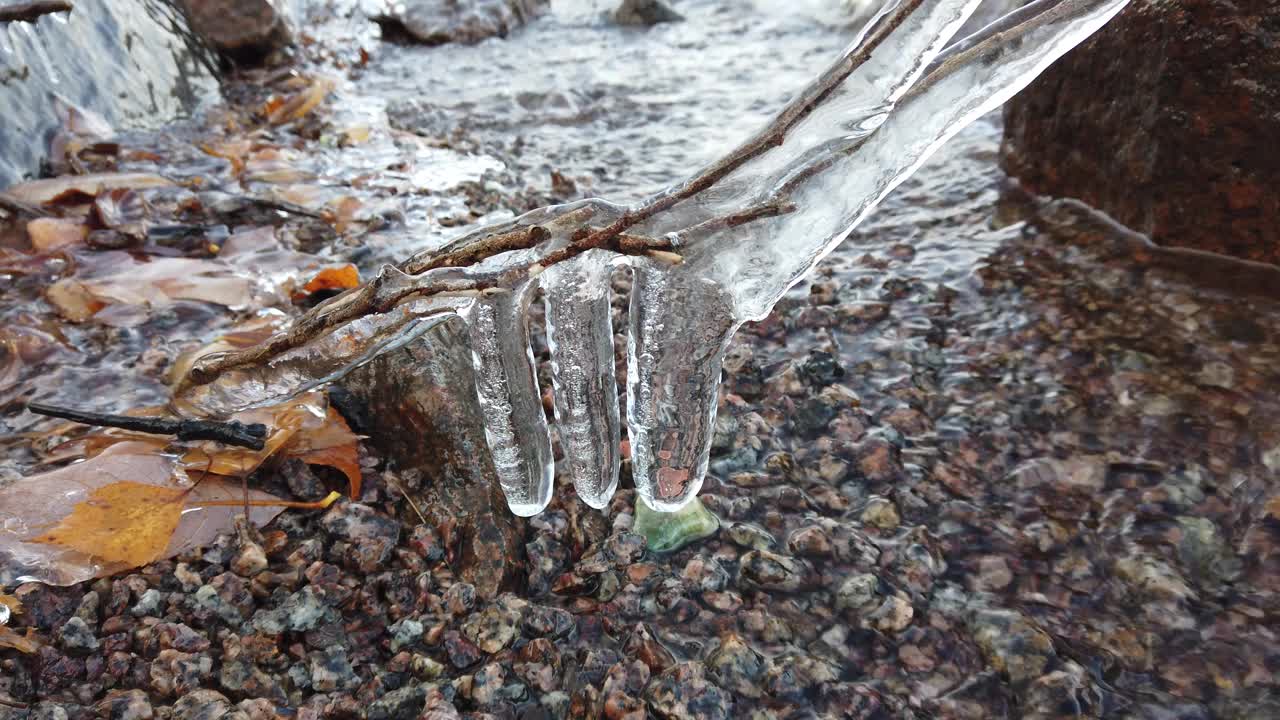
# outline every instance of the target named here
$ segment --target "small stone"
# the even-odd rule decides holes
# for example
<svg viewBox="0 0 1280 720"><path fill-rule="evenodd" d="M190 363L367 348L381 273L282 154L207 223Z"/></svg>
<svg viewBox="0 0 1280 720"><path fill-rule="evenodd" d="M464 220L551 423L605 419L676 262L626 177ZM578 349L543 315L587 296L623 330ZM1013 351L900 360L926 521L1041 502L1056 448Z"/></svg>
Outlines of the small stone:
<svg viewBox="0 0 1280 720"><path fill-rule="evenodd" d="M867 573L852 575L844 580L835 595L835 605L837 610L844 610L863 611L869 608L878 596L879 579L873 574Z"/></svg>
<svg viewBox="0 0 1280 720"><path fill-rule="evenodd" d="M73 616L67 620L57 632L57 637L59 644L66 653L73 656L84 656L92 653L99 648L99 642L94 633L83 619L78 616Z"/></svg>
<svg viewBox="0 0 1280 720"><path fill-rule="evenodd" d="M736 634L730 633L721 638L720 645L706 662L711 678L722 688L736 694L752 698L759 698L762 693L762 679L765 673L767 662L764 657L753 649Z"/></svg>
<svg viewBox="0 0 1280 720"><path fill-rule="evenodd" d="M474 674L472 684L472 700L482 707L493 705L502 698L502 691L506 681L506 673L502 665L497 663L491 663L484 666Z"/></svg>
<svg viewBox="0 0 1280 720"><path fill-rule="evenodd" d="M241 57L260 55L287 44L290 40L291 32L285 15L280 10L282 4L268 0L184 0L191 28L219 50Z"/></svg>
<svg viewBox="0 0 1280 720"><path fill-rule="evenodd" d="M1021 686L1042 675L1052 659L1056 657L1051 638L1020 613L1006 610L980 610L974 614L971 624L974 639L990 666L997 671L1006 675L1015 686Z"/></svg>
<svg viewBox="0 0 1280 720"><path fill-rule="evenodd" d="M867 618L875 623L875 627L883 632L894 633L900 632L909 626L914 616L914 609L910 602L899 596L895 595L885 599L881 606Z"/></svg>
<svg viewBox="0 0 1280 720"><path fill-rule="evenodd" d="M526 603L510 595L504 595L479 613L473 614L462 627L463 633L483 651L490 654L496 653L509 645L518 635L517 629L521 619L521 613Z"/></svg>
<svg viewBox="0 0 1280 720"><path fill-rule="evenodd" d="M984 556L978 560L977 574L971 576L974 589L978 591L997 591L1005 589L1012 583L1013 575L1005 558L1001 556Z"/></svg>
<svg viewBox="0 0 1280 720"><path fill-rule="evenodd" d="M765 550L772 548L776 543L772 534L760 527L747 523L731 523L725 530L725 535L728 540L741 547L750 549Z"/></svg>
<svg viewBox="0 0 1280 720"><path fill-rule="evenodd" d="M310 678L312 688L319 692L327 692L354 687L358 682L347 656L346 649L340 646L336 646L312 653L309 660Z"/></svg>
<svg viewBox="0 0 1280 720"><path fill-rule="evenodd" d="M491 37L504 37L543 11L548 6L548 0L410 0L389 4L386 14L375 17L383 26L397 28L412 39L428 45L437 45L454 42L472 44Z"/></svg>
<svg viewBox="0 0 1280 720"><path fill-rule="evenodd" d="M463 669L478 663L484 655L483 651L457 631L450 631L445 634L444 645L451 664L458 669Z"/></svg>
<svg viewBox="0 0 1280 720"><path fill-rule="evenodd" d="M897 509L893 502L889 499L873 495L869 497L861 514L860 518L863 523L885 531L895 530L900 524L900 517Z"/></svg>
<svg viewBox="0 0 1280 720"><path fill-rule="evenodd" d="M390 646L391 652L397 652L402 649L417 642L423 635L425 629L423 623L416 620L406 618L388 628L393 632Z"/></svg>
<svg viewBox="0 0 1280 720"><path fill-rule="evenodd" d="M792 554L810 557L829 557L832 553L832 546L830 536L819 526L808 526L797 529L789 538L787 544L788 549Z"/></svg>
<svg viewBox="0 0 1280 720"><path fill-rule="evenodd" d="M94 709L97 715L108 720L152 720L155 714L152 705L144 691L137 689L130 690L114 690L108 693L106 697L96 703Z"/></svg>
<svg viewBox="0 0 1280 720"><path fill-rule="evenodd" d="M205 689L196 689L181 696L173 706L172 711L174 720L218 720L231 711L231 705L228 699L217 691Z"/></svg>
<svg viewBox="0 0 1280 720"><path fill-rule="evenodd" d="M719 519L706 508L699 498L694 497L685 507L675 512L665 513L651 509L643 500L637 499L635 511L634 531L645 538L649 550L659 553L669 553L714 535L720 526Z"/></svg>
<svg viewBox="0 0 1280 720"><path fill-rule="evenodd" d="M740 561L740 577L747 584L761 589L782 592L794 592L813 586L815 577L813 570L804 560L780 555L764 550L753 550L743 555Z"/></svg>
<svg viewBox="0 0 1280 720"><path fill-rule="evenodd" d="M625 26L634 26L649 27L657 24L683 21L684 17L660 0L622 0L621 4L612 12L612 17L615 23Z"/></svg>
<svg viewBox="0 0 1280 720"><path fill-rule="evenodd" d="M729 718L731 700L727 693L705 679L705 668L701 663L685 662L669 668L650 683L645 693L648 708L659 717L671 720L719 720Z"/></svg>
<svg viewBox="0 0 1280 720"><path fill-rule="evenodd" d="M458 617L469 613L474 607L476 599L476 591L474 585L463 582L452 584L443 596L445 607L451 615Z"/></svg>
<svg viewBox="0 0 1280 720"><path fill-rule="evenodd" d="M242 545L240 550L232 561L231 570L241 577L252 578L262 571L266 570L269 564L266 554L261 545L255 542L249 542Z"/></svg>
<svg viewBox="0 0 1280 720"><path fill-rule="evenodd" d="M157 616L159 612L161 603L163 596L159 590L152 588L147 590L139 597L138 601L130 610L131 614L137 617L150 616Z"/></svg>
<svg viewBox="0 0 1280 720"><path fill-rule="evenodd" d="M418 717L426 701L429 686L425 684L413 683L387 693L368 705L367 720L413 720Z"/></svg>

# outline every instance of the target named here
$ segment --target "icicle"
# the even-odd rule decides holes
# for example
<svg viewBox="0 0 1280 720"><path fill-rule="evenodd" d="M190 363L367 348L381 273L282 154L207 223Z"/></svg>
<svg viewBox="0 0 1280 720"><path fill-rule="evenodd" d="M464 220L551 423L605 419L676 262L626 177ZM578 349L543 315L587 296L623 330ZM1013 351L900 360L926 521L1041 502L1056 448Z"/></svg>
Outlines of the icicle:
<svg viewBox="0 0 1280 720"><path fill-rule="evenodd" d="M727 340L737 328L727 292L706 280L665 273L655 267L636 266L630 316L628 357L628 422L635 485L640 496L655 510L670 512L682 508L699 491L708 465L722 361Z"/></svg>
<svg viewBox="0 0 1280 720"><path fill-rule="evenodd" d="M602 251L591 251L547 270L540 278L546 291L545 299L548 340L551 350L555 415L567 474L574 484L581 499L593 508L604 508L618 487L620 428L609 297L611 257Z"/></svg>
<svg viewBox="0 0 1280 720"><path fill-rule="evenodd" d="M553 477L553 460L549 430L543 411L524 317L531 285L526 284L509 292L498 293L477 303L470 316L470 337L476 373L476 389L485 425L485 433L499 480L513 514L527 517L541 512L551 500Z"/></svg>

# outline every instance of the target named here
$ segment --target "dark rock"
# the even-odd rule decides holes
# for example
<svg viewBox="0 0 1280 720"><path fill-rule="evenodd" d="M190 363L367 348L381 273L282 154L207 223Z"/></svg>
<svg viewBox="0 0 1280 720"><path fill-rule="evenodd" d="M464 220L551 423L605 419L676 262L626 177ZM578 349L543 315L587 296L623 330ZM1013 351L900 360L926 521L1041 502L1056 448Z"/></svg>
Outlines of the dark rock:
<svg viewBox="0 0 1280 720"><path fill-rule="evenodd" d="M484 654L480 649L461 634L455 631L450 631L445 634L444 643L445 649L450 661L455 668L461 669L469 667L480 661Z"/></svg>
<svg viewBox="0 0 1280 720"><path fill-rule="evenodd" d="M974 614L971 624L974 639L991 667L1008 677L1015 687L1024 686L1041 675L1056 656L1052 640L1048 634L1033 624L1028 618L1014 611L998 610L980 610Z"/></svg>
<svg viewBox="0 0 1280 720"><path fill-rule="evenodd" d="M1105 27L1054 65L1004 107L1005 136L1001 154L1002 166L1035 193L1078 198L1161 244L1182 246L1280 264L1280 193L1280 154L1262 149L1260 139L1280 136L1280 7L1271 0L1186 0L1182 2L1134 1Z"/></svg>
<svg viewBox="0 0 1280 720"><path fill-rule="evenodd" d="M563 636L573 628L575 622L573 615L562 609L536 605L530 605L525 609L522 621L522 629L527 636L557 639Z"/></svg>
<svg viewBox="0 0 1280 720"><path fill-rule="evenodd" d="M504 595L480 612L472 615L463 626L463 633L483 651L490 654L498 652L509 645L517 637L522 611L528 603L511 595Z"/></svg>
<svg viewBox="0 0 1280 720"><path fill-rule="evenodd" d="M548 6L548 0L408 0L404 2L389 2L386 11L373 18L383 26L385 32L389 30L393 35L408 35L407 39L431 45L450 43L476 43L491 37L503 37L533 19Z"/></svg>
<svg viewBox="0 0 1280 720"><path fill-rule="evenodd" d="M358 679L355 675L345 649L341 647L335 647L311 653L309 665L311 685L314 690L321 692L330 692L341 689L348 689L358 684Z"/></svg>
<svg viewBox="0 0 1280 720"><path fill-rule="evenodd" d="M798 367L798 374L804 381L815 387L824 387L833 383L844 377L845 371L838 359L828 352L817 350L810 350L809 355L803 363Z"/></svg>
<svg viewBox="0 0 1280 720"><path fill-rule="evenodd" d="M191 28L219 50L241 60L263 55L290 42L291 36L290 20L285 11L287 4L284 0L184 0Z"/></svg>
<svg viewBox="0 0 1280 720"><path fill-rule="evenodd" d="M366 505L350 502L334 505L321 519L321 527L334 538L348 541L352 546L346 556L351 567L365 574L376 571L390 560L400 533L400 523Z"/></svg>
<svg viewBox="0 0 1280 720"><path fill-rule="evenodd" d="M623 0L613 12L612 17L616 24L628 26L650 26L662 23L677 22L684 20L683 16L671 8L661 0Z"/></svg>

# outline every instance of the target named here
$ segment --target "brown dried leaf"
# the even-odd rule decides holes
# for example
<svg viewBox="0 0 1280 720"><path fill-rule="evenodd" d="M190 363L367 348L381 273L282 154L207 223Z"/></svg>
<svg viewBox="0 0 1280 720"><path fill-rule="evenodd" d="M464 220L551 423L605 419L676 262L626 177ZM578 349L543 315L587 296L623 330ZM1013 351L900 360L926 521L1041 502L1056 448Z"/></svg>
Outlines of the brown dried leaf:
<svg viewBox="0 0 1280 720"><path fill-rule="evenodd" d="M358 457L359 437L352 432L344 419L337 411L330 407L327 412L326 422L317 428L309 428L297 434L285 451L286 457L295 457L309 464L325 465L341 471L348 480L351 499L360 499L362 480Z"/></svg>
<svg viewBox="0 0 1280 720"><path fill-rule="evenodd" d="M90 228L75 220L60 218L37 218L28 222L26 230L33 250L37 252L49 252L63 248L83 244Z"/></svg>
<svg viewBox="0 0 1280 720"><path fill-rule="evenodd" d="M14 649L27 654L34 654L45 643L35 632L33 628L28 628L25 635L20 634L6 626L0 626L0 648Z"/></svg>
<svg viewBox="0 0 1280 720"><path fill-rule="evenodd" d="M174 182L162 176L151 173L133 172L122 173L101 173L63 176L55 178L35 180L11 186L4 192L20 201L33 205L43 205L61 196L68 197L67 193L78 193L90 201L103 191L118 188L128 188L141 189L173 186Z"/></svg>
<svg viewBox="0 0 1280 720"><path fill-rule="evenodd" d="M117 562L136 567L153 562L166 548L181 518L187 493L185 489L127 481L122 481L98 488L91 492L88 499L75 505L70 514L51 530L30 539L31 542L59 545L77 550L113 563Z"/></svg>
<svg viewBox="0 0 1280 720"><path fill-rule="evenodd" d="M31 538L58 533L48 528L60 525L100 488L124 482L148 486L160 496L170 496L175 492L185 493L185 508L179 506L180 522L157 557L164 558L205 545L232 527L234 516L244 511L228 501L243 499L240 481L209 475L192 489L176 456L162 453L161 443L124 440L108 446L98 455L66 467L36 475L0 489L0 585L31 581L65 585L128 570L128 562L112 562L69 545L32 542ZM250 507L249 520L261 527L282 511L281 507ZM280 501L272 495L250 489L249 500L259 502ZM204 503L228 502L228 506L204 507Z"/></svg>
<svg viewBox="0 0 1280 720"><path fill-rule="evenodd" d="M265 114L270 124L275 125L280 125L303 117L318 107L337 84L330 78L320 77L314 79L310 85L305 89L282 102L277 101L273 98L265 109Z"/></svg>

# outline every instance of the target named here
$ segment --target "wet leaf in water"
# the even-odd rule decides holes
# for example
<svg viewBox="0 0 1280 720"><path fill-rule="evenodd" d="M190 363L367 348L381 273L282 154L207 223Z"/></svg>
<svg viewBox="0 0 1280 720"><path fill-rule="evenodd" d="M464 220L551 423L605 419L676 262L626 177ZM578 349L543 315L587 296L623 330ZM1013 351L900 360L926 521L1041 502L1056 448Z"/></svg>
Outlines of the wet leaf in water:
<svg viewBox="0 0 1280 720"><path fill-rule="evenodd" d="M131 566L142 566L155 560L166 548L180 520L187 493L181 488L160 486L123 480L91 491L88 499L77 504L69 515L53 529L29 540L36 543L52 544L72 548L107 561L125 563Z"/></svg>
<svg viewBox="0 0 1280 720"><path fill-rule="evenodd" d="M176 494L185 496L176 506L179 520L149 562L207 545L233 527L234 516L243 513L244 492L240 480L208 475L192 488L177 457L163 452L164 445L156 440L138 441L123 438L86 460L56 470L32 476L0 488L0 585L32 581L66 585L127 570L154 547L157 528L141 528L152 535L148 543L108 548L111 558L102 556L102 548L66 536L73 545L61 544L66 522L93 534L110 522L134 529L128 508L108 511L100 524L81 524L72 517L102 510L87 502L105 497L108 502L135 502L166 515L161 519L166 527L172 518L173 506L164 504ZM283 502L271 494L248 489L250 523L262 527L283 510L282 506L257 506L256 503ZM145 487L106 491L102 488L125 484ZM58 543L47 541L51 535Z"/></svg>
<svg viewBox="0 0 1280 720"><path fill-rule="evenodd" d="M81 175L70 175L47 179L35 180L11 186L5 192L10 196L22 202L33 205L43 205L70 193L84 195L86 204L103 191L119 188L143 189L174 186L174 181L153 173L125 172L123 173L100 173Z"/></svg>
<svg viewBox="0 0 1280 720"><path fill-rule="evenodd" d="M31 246L34 251L42 253L82 244L87 236L89 228L78 221L72 219L58 218L37 218L28 222L26 229Z"/></svg>
<svg viewBox="0 0 1280 720"><path fill-rule="evenodd" d="M358 286L360 282L358 270L354 265L348 264L341 266L324 268L305 284L303 290L307 294L325 290L344 290Z"/></svg>
<svg viewBox="0 0 1280 720"><path fill-rule="evenodd" d="M34 629L28 628L27 633L23 635L6 626L0 626L0 649L14 649L27 654L36 653L44 643L35 633Z"/></svg>
<svg viewBox="0 0 1280 720"><path fill-rule="evenodd" d="M334 88L336 84L332 78L320 77L314 79L308 87L290 97L282 102L274 98L263 111L271 125L280 125L303 117L319 106Z"/></svg>

